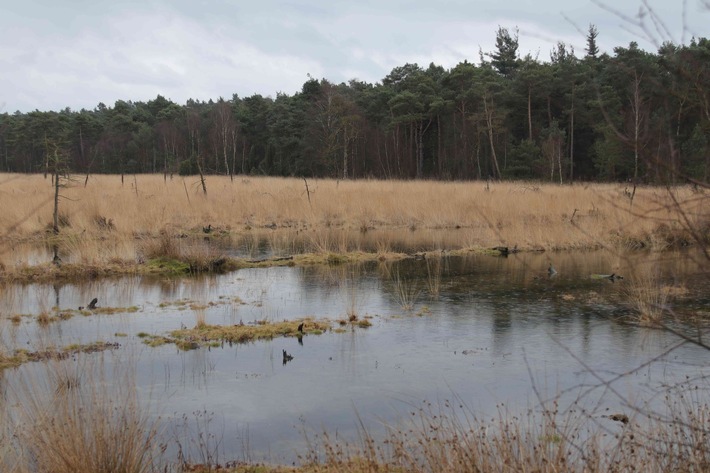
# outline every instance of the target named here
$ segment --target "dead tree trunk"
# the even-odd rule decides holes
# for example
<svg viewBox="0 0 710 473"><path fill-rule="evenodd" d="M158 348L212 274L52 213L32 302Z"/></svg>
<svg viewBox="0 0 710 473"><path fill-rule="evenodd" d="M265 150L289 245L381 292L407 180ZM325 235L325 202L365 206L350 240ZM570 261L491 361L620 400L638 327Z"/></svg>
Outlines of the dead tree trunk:
<svg viewBox="0 0 710 473"><path fill-rule="evenodd" d="M493 111L491 106L488 105L487 94L484 97L484 109L486 118L486 122L488 131L488 135L494 167L498 178L500 178L501 174L494 145L493 124Z"/></svg>

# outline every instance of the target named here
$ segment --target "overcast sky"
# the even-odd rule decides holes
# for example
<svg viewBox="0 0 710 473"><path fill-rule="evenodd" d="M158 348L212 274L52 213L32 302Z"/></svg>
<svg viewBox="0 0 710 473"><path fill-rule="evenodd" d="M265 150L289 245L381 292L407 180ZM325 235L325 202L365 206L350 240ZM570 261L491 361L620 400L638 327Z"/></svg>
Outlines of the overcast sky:
<svg viewBox="0 0 710 473"><path fill-rule="evenodd" d="M659 35L648 15L643 18L656 38L688 43L691 36L708 37L708 0L442 0L137 0L0 0L0 112L94 108L101 102L112 107L116 100L147 101L160 94L182 105L189 98L204 100L259 94L272 97L278 92L294 94L310 76L338 83L354 79L375 83L396 67L412 61L426 67L430 62L449 68L466 59L478 63L479 51L493 51L497 27L519 28L521 56L530 53L545 61L557 41L563 41L583 55L587 26L593 22L599 30L598 44L603 52L613 53L614 46L628 46L629 41L637 41L642 48L655 52L656 46L628 21L638 21L640 5L648 4L663 22ZM616 9L614 13L600 5L602 1Z"/></svg>

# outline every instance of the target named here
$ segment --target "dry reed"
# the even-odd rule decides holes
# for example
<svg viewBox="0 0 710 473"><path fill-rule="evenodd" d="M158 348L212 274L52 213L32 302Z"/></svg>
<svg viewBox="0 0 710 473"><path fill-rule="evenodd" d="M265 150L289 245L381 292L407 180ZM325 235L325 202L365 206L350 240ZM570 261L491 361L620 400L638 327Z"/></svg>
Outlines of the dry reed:
<svg viewBox="0 0 710 473"><path fill-rule="evenodd" d="M195 318L195 329L203 329L207 327L206 320L206 313L204 307L198 307L193 310Z"/></svg>
<svg viewBox="0 0 710 473"><path fill-rule="evenodd" d="M688 262L684 259L672 254L667 255L668 261L661 260L646 253L645 258L634 258L629 267L631 272L626 279L622 293L625 301L632 311L634 320L642 325L657 327L663 327L665 322L672 316L681 316L673 308L674 301L685 298L691 293L685 285L676 282L677 275L685 271L703 272L704 260ZM685 268L677 268L681 264L685 264ZM669 266L667 261L675 262Z"/></svg>
<svg viewBox="0 0 710 473"><path fill-rule="evenodd" d="M352 440L327 432L310 441L311 447L301 458L302 467L247 465L220 468L220 441L211 428L212 413L197 413L194 430L186 417L180 436L175 439L180 454L176 465L159 455L164 447L157 426L137 400L133 371L119 372L114 380L103 365L80 364L49 364L41 381L33 380L14 392L14 398L0 405L0 465L2 471L24 473L32 471L73 472L118 472L189 471L329 473L399 472L418 473L450 473L500 471L573 472L645 471L650 473L707 471L710 466L710 445L707 441L710 410L705 397L706 387L698 389L702 380L690 380L668 388L664 405L654 410L637 409L630 420L626 415L603 415L578 409L559 411L556 401L516 416L500 405L497 416L485 420L476 416L458 400L437 405L427 403L413 407L408 420L386 426L383 435L370 434L361 422L358 438ZM3 407L11 404L19 406L19 415L10 419Z"/></svg>
<svg viewBox="0 0 710 473"><path fill-rule="evenodd" d="M413 310L420 292L415 282L401 277L398 271L397 271L394 276L393 282L394 286L393 294L399 306L404 310L409 312Z"/></svg>
<svg viewBox="0 0 710 473"><path fill-rule="evenodd" d="M427 286L430 298L433 299L439 299L441 288L441 282L443 267L441 253L434 253L427 256L426 262L427 274Z"/></svg>
<svg viewBox="0 0 710 473"><path fill-rule="evenodd" d="M204 229L215 240L224 240L226 246L262 231L275 254L300 251L342 252L359 250L363 241L369 237L380 252L392 249L391 236L381 237L390 229L416 237L424 232L440 232L428 238L427 249L517 245L521 249L539 248L552 249L597 247L601 245L643 246L658 248L684 244L694 239L687 222L695 222L694 230L710 228L710 209L703 194L694 194L689 186L666 189L648 187L638 188L632 206L619 185L603 184L556 186L511 182L495 183L488 188L479 182L392 181L359 180L355 181L315 180L311 184L310 204L304 193L303 182L297 179L268 177L230 181L228 177L209 176L212 192L205 196L196 190L188 201L184 185L196 179L189 177L164 181L161 175L137 175L138 191L132 186L122 186L120 176L93 176L86 187L75 181L62 191L63 228L54 241L77 262L100 264L110 260L133 260L157 244L174 253L180 244L163 238L201 237ZM7 251L10 243L48 239L47 226L52 219L51 184L39 175L5 175L0 175L0 193L4 204L0 216L0 234L5 238L3 264L10 267L16 264Z"/></svg>
<svg viewBox="0 0 710 473"><path fill-rule="evenodd" d="M657 326L661 324L668 306L669 291L666 291L657 273L651 272L635 276L629 283L626 290L627 300L631 306L635 313L636 320L642 325Z"/></svg>
<svg viewBox="0 0 710 473"><path fill-rule="evenodd" d="M605 245L662 249L704 239L691 231L707 232L710 216L706 198L683 186L674 189L638 188L632 206L618 185L530 186L523 183L494 183L488 191L481 183L410 181L313 181L309 202L304 194L301 180L282 178L254 178L232 182L222 177L208 177L212 191L206 197L197 191L187 200L182 177L164 182L161 176L136 176L137 187L122 187L118 176L92 176L87 187L75 184L63 191L62 228L59 237L49 237L46 231L51 218L51 185L40 176L0 176L0 233L5 251L18 241L50 241L59 245L79 263L102 264L112 260L159 256L192 259L195 267L210 266L220 254L209 245L194 242L202 237L226 240L227 245L239 236L249 238L255 255L262 239L255 231L268 232L267 242L278 255L300 249L326 253L359 250L357 235L374 234L378 253L393 251L396 246L386 232L421 234L424 230L443 231L449 236L446 247L484 247L517 244L519 248L586 248ZM596 433L579 430L589 418L548 415L520 419L501 414L494 422L462 422L458 416L422 411L415 413L416 423L405 428L393 427L382 442L363 432L358 446L334 442L327 436L304 460L310 463L302 471L360 472L365 471L449 472L472 471L706 471L710 465L707 437L708 405L695 400L668 407L669 416L619 427L615 443L605 445ZM78 376L49 377L48 385L28 387L18 398L22 418L8 420L0 408L0 465L7 471L149 471L155 464L157 428L136 400L135 382L130 379L110 391L105 378ZM672 294L663 288L662 278L651 271L632 278L630 295L639 313L655 321ZM402 308L411 308L418 294L413 283L394 278ZM437 268L431 267L429 293L438 293ZM0 269L17 265L5 252ZM203 312L196 311L196 326L205 330ZM688 400L683 393L669 397L669 402ZM7 442L9 424L16 428L11 442ZM442 247L439 237L429 243L433 249ZM691 229L680 217L681 211L693 224Z"/></svg>
<svg viewBox="0 0 710 473"><path fill-rule="evenodd" d="M70 368L57 364L49 364L41 378L24 380L15 396L20 413L15 425L16 442L19 449L18 471L38 471L60 473L104 472L141 473L151 471L158 462L159 453L157 421L151 420L145 408L141 406L136 396L135 376L130 369L120 366L113 368L120 372L106 373L106 366L95 366L79 363Z"/></svg>
<svg viewBox="0 0 710 473"><path fill-rule="evenodd" d="M488 420L476 418L462 406L455 409L447 402L443 408L434 408L429 404L411 413L411 421L390 427L383 438L374 438L362 426L358 438L352 442L325 433L314 441L311 449L302 459L306 466L298 471L330 473L393 472L424 473L456 473L500 471L569 472L601 473L610 471L679 472L707 471L710 464L710 445L707 441L708 404L697 403L698 399L676 394L668 395L663 417L649 412L641 416L645 422L629 421L625 415L598 416L578 411L558 412L556 402L547 410L520 416L511 415L501 406L498 416Z"/></svg>

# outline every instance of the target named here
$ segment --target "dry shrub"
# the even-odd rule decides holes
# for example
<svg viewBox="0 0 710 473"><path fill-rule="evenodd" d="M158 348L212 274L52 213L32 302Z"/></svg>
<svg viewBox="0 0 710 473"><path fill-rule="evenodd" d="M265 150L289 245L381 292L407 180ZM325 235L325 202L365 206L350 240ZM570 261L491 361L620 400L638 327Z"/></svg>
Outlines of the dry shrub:
<svg viewBox="0 0 710 473"><path fill-rule="evenodd" d="M360 299L360 293L358 290L358 282L362 276L362 266L358 265L350 265L350 267L343 267L333 271L339 274L338 281L340 288L347 305L346 314L350 322L357 322L359 318L360 307L362 302Z"/></svg>

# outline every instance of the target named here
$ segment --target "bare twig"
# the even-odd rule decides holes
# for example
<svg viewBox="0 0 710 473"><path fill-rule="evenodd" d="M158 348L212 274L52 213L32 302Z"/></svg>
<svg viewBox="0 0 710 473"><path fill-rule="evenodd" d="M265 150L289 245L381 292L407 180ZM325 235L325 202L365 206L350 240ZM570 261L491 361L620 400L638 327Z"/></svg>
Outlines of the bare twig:
<svg viewBox="0 0 710 473"><path fill-rule="evenodd" d="M305 177L303 177L304 182L305 184L306 192L308 200L309 206L313 207L312 206L311 200L310 198L310 194L311 192L309 188L308 183Z"/></svg>
<svg viewBox="0 0 710 473"><path fill-rule="evenodd" d="M186 186L185 180L183 178L183 182L186 195L188 202L191 206L190 196L189 198L189 193Z"/></svg>

